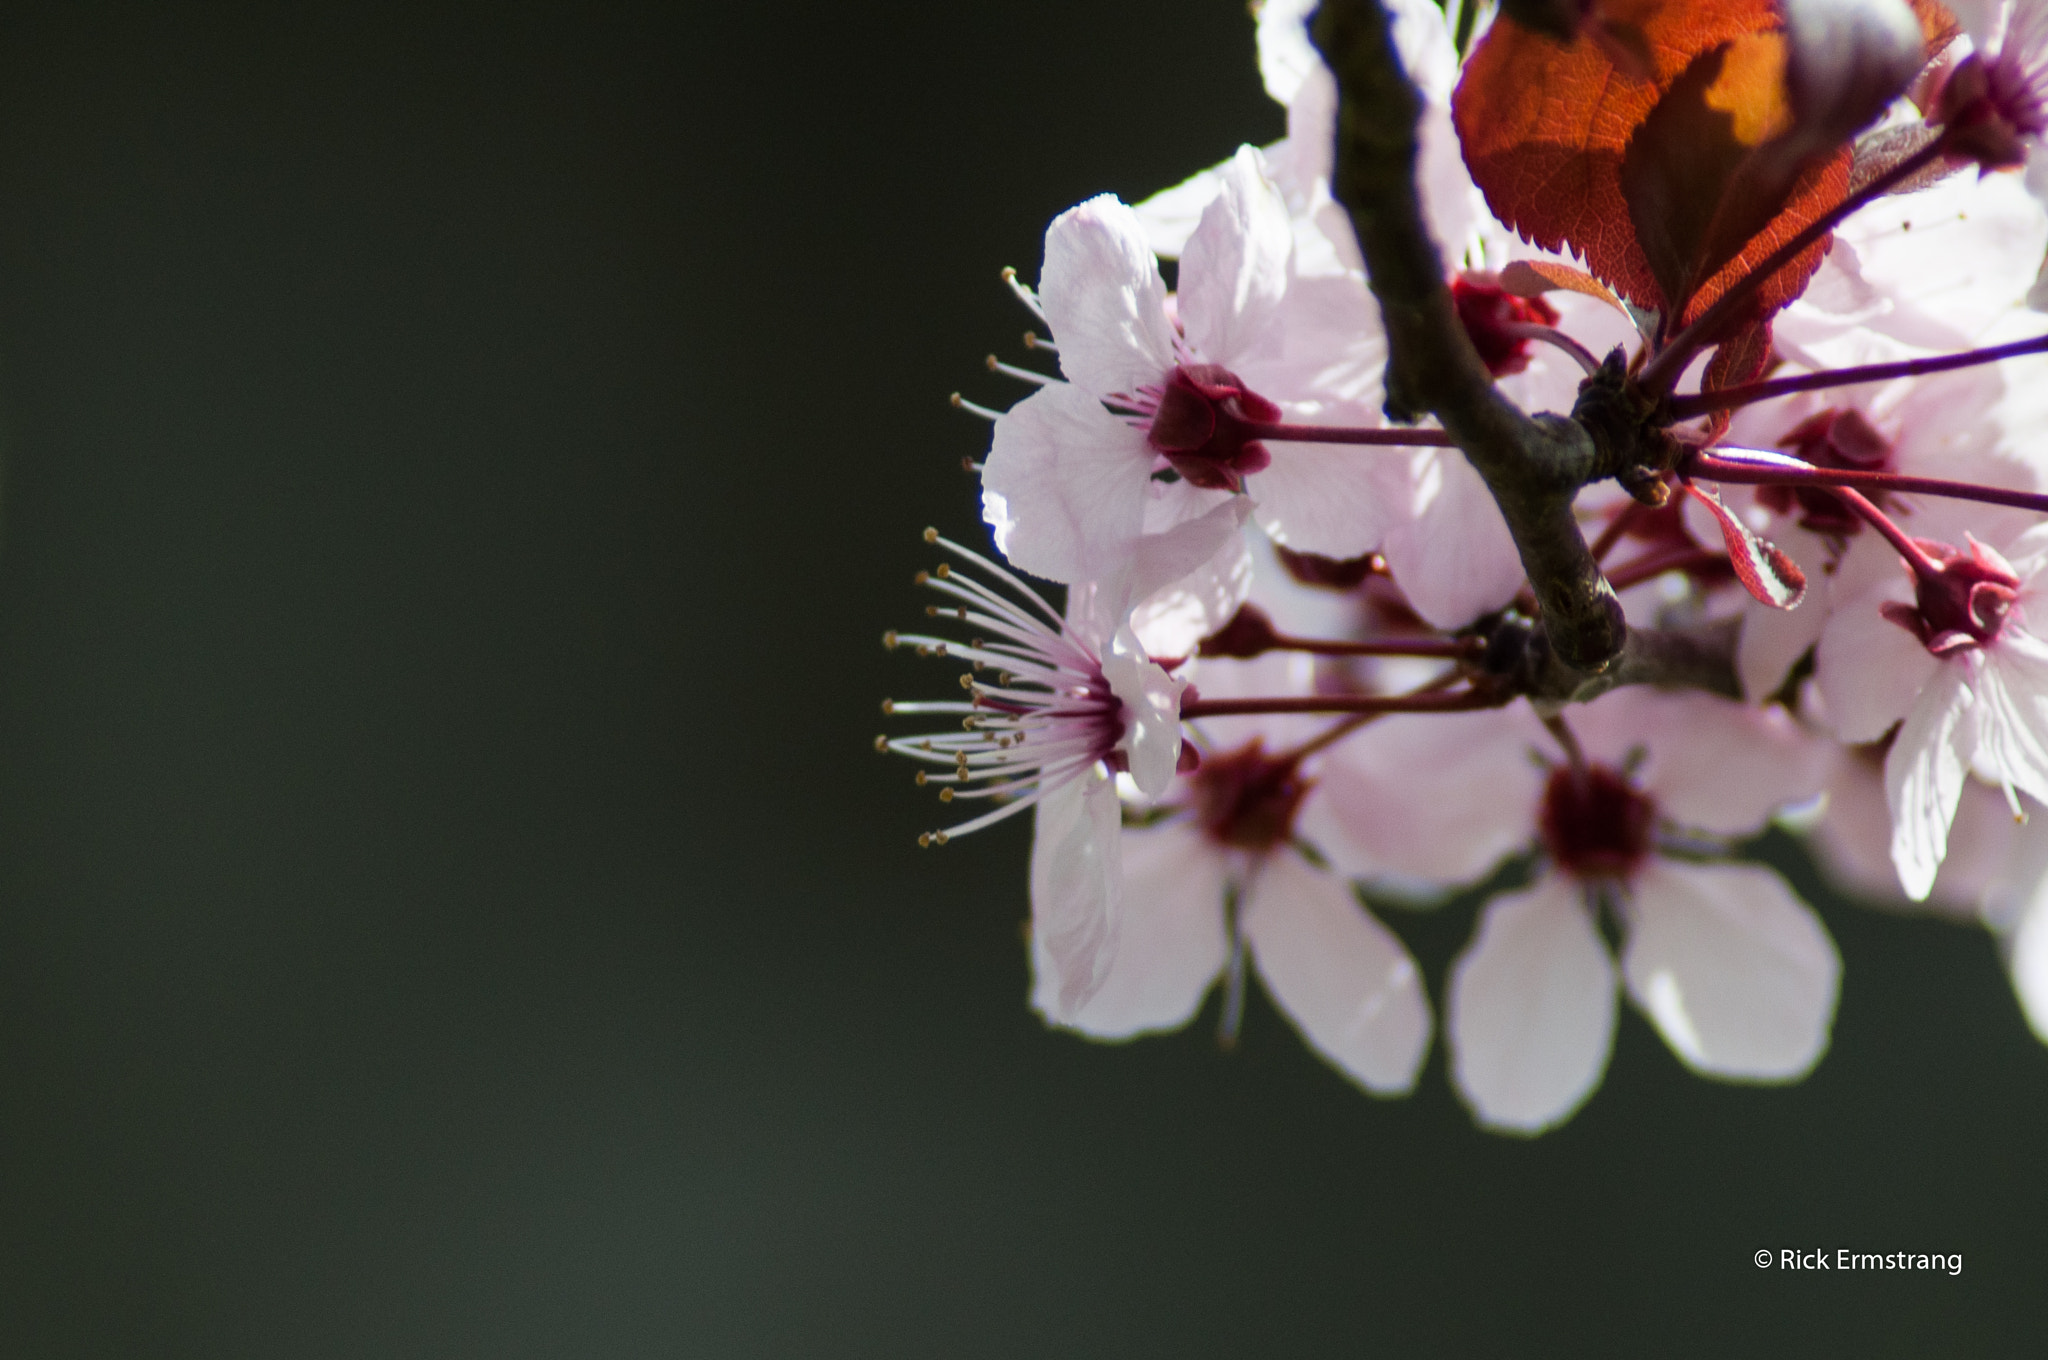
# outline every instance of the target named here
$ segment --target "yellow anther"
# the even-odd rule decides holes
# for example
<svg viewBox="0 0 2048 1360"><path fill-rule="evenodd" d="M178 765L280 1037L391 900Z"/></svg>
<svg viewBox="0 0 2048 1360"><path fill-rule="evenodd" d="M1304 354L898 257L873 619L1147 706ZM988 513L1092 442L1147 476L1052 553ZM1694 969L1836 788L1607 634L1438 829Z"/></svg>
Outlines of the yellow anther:
<svg viewBox="0 0 2048 1360"><path fill-rule="evenodd" d="M875 738L874 749L879 753L886 753L888 748L888 740L886 735L879 735Z"/></svg>
<svg viewBox="0 0 2048 1360"><path fill-rule="evenodd" d="M883 636L883 644L886 649L893 650L898 647L898 636L895 630L887 630Z"/></svg>
<svg viewBox="0 0 2048 1360"><path fill-rule="evenodd" d="M950 579L951 573L951 569L949 564L941 563L936 569L935 573L938 578L942 580Z"/></svg>
<svg viewBox="0 0 2048 1360"><path fill-rule="evenodd" d="M882 712L886 715L893 714L895 710L894 704L892 699L883 699L881 706Z"/></svg>
<svg viewBox="0 0 2048 1360"><path fill-rule="evenodd" d="M946 832L940 831L933 834L934 844L942 846L947 843L949 838Z"/></svg>
<svg viewBox="0 0 2048 1360"><path fill-rule="evenodd" d="M949 405L956 409L960 409L963 405L963 398L961 393L956 391L949 394Z"/></svg>
<svg viewBox="0 0 2048 1360"><path fill-rule="evenodd" d="M930 833L922 833L917 837L917 842L920 848L930 848L933 839Z"/></svg>
<svg viewBox="0 0 2048 1360"><path fill-rule="evenodd" d="M951 787L942 789L939 794L939 798L942 803L950 803L954 798L954 791Z"/></svg>
<svg viewBox="0 0 2048 1360"><path fill-rule="evenodd" d="M1017 272L1014 267L1006 266L1000 271L1000 276L1004 282L1009 282L1015 279Z"/></svg>
<svg viewBox="0 0 2048 1360"><path fill-rule="evenodd" d="M1039 343L1039 339L1033 331L1028 330L1023 333L1023 341L1024 347L1028 350L1035 349Z"/></svg>
<svg viewBox="0 0 2048 1360"><path fill-rule="evenodd" d="M920 770L915 773L915 784L919 787L924 787L928 781L928 774L924 771Z"/></svg>
<svg viewBox="0 0 2048 1360"><path fill-rule="evenodd" d="M964 674L959 677L961 689L972 690L975 683L971 674Z"/></svg>
<svg viewBox="0 0 2048 1360"><path fill-rule="evenodd" d="M935 527L927 527L923 532L922 536L925 543L932 544L937 542L939 535Z"/></svg>
<svg viewBox="0 0 2048 1360"><path fill-rule="evenodd" d="M997 356L992 353L985 356L985 365L989 372L997 372L1000 362Z"/></svg>

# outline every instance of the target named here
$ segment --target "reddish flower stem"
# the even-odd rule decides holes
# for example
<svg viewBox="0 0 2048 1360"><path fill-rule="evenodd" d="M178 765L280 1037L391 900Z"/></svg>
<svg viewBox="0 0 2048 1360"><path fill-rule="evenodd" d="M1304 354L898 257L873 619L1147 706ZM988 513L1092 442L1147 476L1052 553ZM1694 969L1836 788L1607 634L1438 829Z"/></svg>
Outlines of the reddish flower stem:
<svg viewBox="0 0 2048 1360"><path fill-rule="evenodd" d="M1245 439L1394 446L1453 447L1452 441L1444 431L1436 429L1322 426L1275 422L1267 423L1247 422L1242 426Z"/></svg>
<svg viewBox="0 0 2048 1360"><path fill-rule="evenodd" d="M1186 700L1181 705L1180 716L1187 720L1219 716L1285 714L1365 714L1370 715L1418 712L1452 712L1501 707L1515 696L1469 689L1446 693L1421 692L1403 695L1309 696Z"/></svg>
<svg viewBox="0 0 2048 1360"><path fill-rule="evenodd" d="M1623 590L1674 570L1682 571L1716 566L1727 567L1728 559L1725 554L1698 547L1679 547L1648 554L1611 569L1606 573L1610 584L1615 590Z"/></svg>
<svg viewBox="0 0 2048 1360"><path fill-rule="evenodd" d="M1591 545L1590 550L1595 562L1604 561L1606 554L1612 550L1635 522L1649 508L1631 499L1613 516Z"/></svg>
<svg viewBox="0 0 2048 1360"><path fill-rule="evenodd" d="M1949 138L1945 129L1943 134L1809 224L1732 285L1650 359L1638 376L1638 384L1645 392L1668 392L1697 351L1722 338L1718 333L1774 274L1782 269L1856 210L1877 199L1945 154Z"/></svg>
<svg viewBox="0 0 2048 1360"><path fill-rule="evenodd" d="M1935 478L1918 477L1876 470L1832 469L1815 468L1808 470L1751 465L1721 458L1703 449L1688 454L1680 463L1681 476L1727 483L1757 485L1820 486L1832 489L1863 488L1874 491L1927 494L2048 513L2048 494L1999 488Z"/></svg>
<svg viewBox="0 0 2048 1360"><path fill-rule="evenodd" d="M1330 656L1379 656L1460 659L1483 652L1485 644L1478 638L1380 638L1357 641L1342 641L1311 639L1276 634L1265 651L1290 651Z"/></svg>
<svg viewBox="0 0 2048 1360"><path fill-rule="evenodd" d="M1891 543L1917 575L1923 578L1940 576L1941 568L1922 548L1871 502L1859 493L1846 487L1834 487L1833 492Z"/></svg>
<svg viewBox="0 0 2048 1360"><path fill-rule="evenodd" d="M2048 335L1945 356L1831 370L1672 398L1668 406L1675 420L1736 408L1783 395L1861 383L1931 374L1996 362L2011 357L2048 352Z"/></svg>
<svg viewBox="0 0 2048 1360"><path fill-rule="evenodd" d="M1575 339L1554 327L1528 322L1498 322L1499 331L1507 335L1547 343L1569 354L1588 375L1599 369L1600 361L1592 352Z"/></svg>

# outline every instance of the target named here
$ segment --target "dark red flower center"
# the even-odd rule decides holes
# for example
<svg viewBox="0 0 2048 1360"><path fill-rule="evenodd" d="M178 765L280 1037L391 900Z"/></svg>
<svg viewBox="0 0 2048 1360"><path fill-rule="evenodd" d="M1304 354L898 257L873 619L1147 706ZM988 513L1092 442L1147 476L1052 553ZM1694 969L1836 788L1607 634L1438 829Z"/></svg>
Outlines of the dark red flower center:
<svg viewBox="0 0 2048 1360"><path fill-rule="evenodd" d="M1554 768L1545 789L1540 816L1540 832L1545 849L1560 869L1579 878L1624 879L1632 875L1649 853L1655 818L1655 803L1635 789L1623 773L1596 763L1578 769L1568 764Z"/></svg>
<svg viewBox="0 0 2048 1360"><path fill-rule="evenodd" d="M1932 654L1940 656L1990 643L1998 636L2017 599L2019 580L2008 562L1995 551L1971 539L1967 553L1944 543L1915 539L1915 543L1938 564L1938 571L1916 573L1916 605L1888 602L1879 607L1885 618L1915 634Z"/></svg>
<svg viewBox="0 0 2048 1360"><path fill-rule="evenodd" d="M1883 471L1892 469L1894 451L1889 441L1856 410L1831 408L1804 421L1780 439L1778 447L1819 468L1834 470ZM1826 487L1764 486L1758 489L1757 500L1778 515L1798 512L1800 527L1824 536L1846 538L1860 532L1862 519ZM1872 491L1871 498L1882 506L1885 494Z"/></svg>
<svg viewBox="0 0 2048 1360"><path fill-rule="evenodd" d="M1242 491L1244 477L1266 468L1271 456L1255 435L1256 427L1280 421L1282 409L1246 387L1240 378L1218 365L1178 365L1168 378L1147 432L1148 443L1187 481L1200 488Z"/></svg>
<svg viewBox="0 0 2048 1360"><path fill-rule="evenodd" d="M1267 755L1257 738L1228 754L1207 756L1190 780L1193 810L1204 832L1214 841L1227 847L1260 852L1269 851L1289 839L1296 812L1311 783L1300 775L1298 757Z"/></svg>
<svg viewBox="0 0 2048 1360"><path fill-rule="evenodd" d="M1540 298L1526 298L1507 292L1492 274L1468 270L1451 281L1452 299L1460 320L1491 375L1498 377L1524 372L1530 361L1530 339L1517 328L1531 325L1554 326L1560 318L1555 308Z"/></svg>

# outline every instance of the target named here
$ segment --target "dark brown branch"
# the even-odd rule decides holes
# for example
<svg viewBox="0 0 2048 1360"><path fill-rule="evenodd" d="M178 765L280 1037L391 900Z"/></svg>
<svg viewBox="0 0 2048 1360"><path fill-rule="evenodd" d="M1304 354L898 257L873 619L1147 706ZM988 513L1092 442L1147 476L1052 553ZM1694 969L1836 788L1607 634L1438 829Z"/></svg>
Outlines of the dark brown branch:
<svg viewBox="0 0 2048 1360"><path fill-rule="evenodd" d="M1349 212L1388 337L1386 408L1389 418L1406 424L1433 414L1488 485L1509 527L1540 612L1539 631L1517 650L1514 681L1520 691L1550 702L1587 698L1618 683L1680 684L1734 693L1732 636L1646 636L1628 631L1619 603L1589 550L1572 509L1577 491L1590 482L1614 474L1648 494L1665 459L1635 457L1635 444L1650 424L1629 411L1603 422L1598 437L1578 420L1552 414L1526 415L1498 391L1455 314L1440 253L1428 230L1415 179L1421 97L1403 70L1392 40L1390 16L1378 0L1323 0L1311 35L1339 83L1333 193Z"/></svg>
<svg viewBox="0 0 2048 1360"><path fill-rule="evenodd" d="M1340 92L1333 192L1350 213L1390 344L1385 403L1389 417L1406 424L1432 413L1494 492L1535 592L1554 654L1573 668L1596 673L1620 655L1626 630L1618 603L1591 556L1571 510L1576 491L1601 472L1594 442L1581 425L1554 415L1528 417L1500 394L1457 318L1439 251L1429 234L1414 180L1421 98L1403 71L1392 42L1390 16L1378 0L1325 0L1313 24L1314 41L1337 76Z"/></svg>

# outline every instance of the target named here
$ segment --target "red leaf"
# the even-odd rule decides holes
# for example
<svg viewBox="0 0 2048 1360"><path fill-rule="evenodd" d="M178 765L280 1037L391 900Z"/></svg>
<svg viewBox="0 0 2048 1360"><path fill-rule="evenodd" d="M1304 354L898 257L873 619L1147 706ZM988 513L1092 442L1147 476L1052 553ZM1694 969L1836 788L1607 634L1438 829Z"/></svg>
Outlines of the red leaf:
<svg viewBox="0 0 2048 1360"><path fill-rule="evenodd" d="M1499 282L1506 291L1525 298L1537 298L1550 291L1572 291L1600 300L1627 316L1626 308L1610 289L1586 272L1561 263L1537 260L1510 261L1499 273Z"/></svg>
<svg viewBox="0 0 2048 1360"><path fill-rule="evenodd" d="M1803 598L1808 581L1799 565L1779 548L1753 533L1725 508L1718 496L1687 481L1682 485L1712 513L1720 525L1732 567L1740 583L1757 601L1773 608L1788 610L1796 607Z"/></svg>
<svg viewBox="0 0 2048 1360"><path fill-rule="evenodd" d="M1639 34L1653 78L1635 80L1608 55L1613 45L1582 38L1566 46L1502 18L1476 46L1452 102L1467 164L1498 217L1546 249L1576 251L1595 275L1637 306L1662 312L1673 328L1693 316L1778 245L1839 202L1846 192L1850 158L1847 147L1790 175L1783 168L1744 189L1733 211L1720 211L1738 168L1785 126L1784 43L1771 0L1603 0L1593 15L1603 32ZM1641 151L1667 192L1638 218L1624 189L1623 163L1631 141L1696 61L1718 51L1722 56L1699 68L1679 99L1698 116L1675 113L1664 120L1673 125ZM1821 241L1771 280L1750 310L1751 319L1765 319L1802 290L1826 249ZM1647 252L1636 229L1652 217L1667 237ZM1705 167L1714 170L1699 187L1687 180ZM1698 147L1716 148L1704 167Z"/></svg>
<svg viewBox="0 0 2048 1360"><path fill-rule="evenodd" d="M1701 391L1714 391L1755 381L1763 376L1770 366L1772 357L1772 327L1768 319L1751 322L1733 334L1717 348L1702 374ZM1723 411L1711 415L1707 433L1708 444L1717 440L1727 431L1733 412Z"/></svg>

